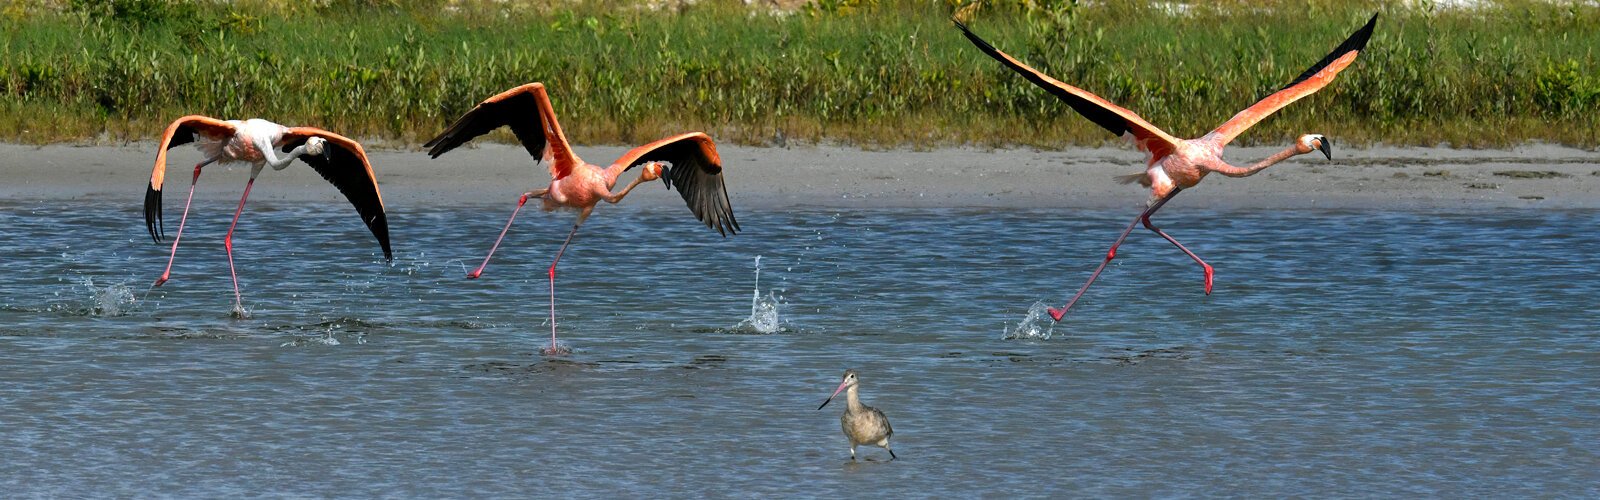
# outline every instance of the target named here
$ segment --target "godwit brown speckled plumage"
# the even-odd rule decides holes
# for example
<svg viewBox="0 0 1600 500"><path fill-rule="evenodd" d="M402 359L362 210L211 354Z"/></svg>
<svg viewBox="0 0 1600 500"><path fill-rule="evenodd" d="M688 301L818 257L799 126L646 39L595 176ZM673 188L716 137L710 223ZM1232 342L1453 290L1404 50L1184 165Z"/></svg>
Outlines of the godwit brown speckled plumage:
<svg viewBox="0 0 1600 500"><path fill-rule="evenodd" d="M818 410L822 409L841 391L847 390L847 408L840 420L842 429L849 442L852 460L856 459L856 446L867 444L882 447L890 453L892 460L897 458L890 447L889 439L893 434L893 429L883 412L861 403L858 396L858 380L856 372L852 369L847 369L844 373L842 382L833 394L819 406Z"/></svg>

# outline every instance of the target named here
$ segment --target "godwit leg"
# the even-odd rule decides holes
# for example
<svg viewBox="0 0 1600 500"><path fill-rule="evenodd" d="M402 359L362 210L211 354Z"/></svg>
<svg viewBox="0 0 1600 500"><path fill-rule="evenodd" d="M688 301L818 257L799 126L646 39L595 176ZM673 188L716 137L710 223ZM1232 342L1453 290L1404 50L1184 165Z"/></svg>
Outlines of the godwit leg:
<svg viewBox="0 0 1600 500"><path fill-rule="evenodd" d="M548 191L545 189L524 193L519 199L518 205L511 215L502 231L486 257L480 267L467 274L467 278L472 279L478 278L481 274L511 226L512 223L520 210L530 198L536 198L541 197Z"/></svg>
<svg viewBox="0 0 1600 500"><path fill-rule="evenodd" d="M207 159L197 164L194 169L193 177L191 181L191 188L187 197L183 214L180 219L180 225L174 239L169 257L169 262L164 272L156 281L153 286L158 287L165 283L170 277L170 273L175 257L176 252L185 224L197 181L203 167L215 161L215 159Z"/></svg>
<svg viewBox="0 0 1600 500"><path fill-rule="evenodd" d="M245 188L232 222L229 230L224 240L226 252L228 257L236 298L236 306L234 310L235 314L242 317L244 313L242 306L242 300L238 284L237 276L233 260L231 239L251 188L255 179L253 174Z"/></svg>
<svg viewBox="0 0 1600 500"><path fill-rule="evenodd" d="M1194 253L1188 249L1174 238L1152 224L1149 218L1154 213L1153 209L1144 214L1141 218L1143 225L1147 228L1153 231L1176 246L1196 262L1202 266L1204 271L1204 290L1207 295L1211 294L1213 287L1213 268Z"/></svg>
<svg viewBox="0 0 1600 500"><path fill-rule="evenodd" d="M1162 206L1179 192L1182 188L1174 188L1172 192L1162 198L1145 210L1124 229L1108 251L1103 261L1091 275L1089 279L1063 307L1046 309L1053 320L1059 322L1070 308L1081 298L1090 286L1098 277L1109 263L1115 258L1117 249L1124 241L1134 227L1142 221L1148 221L1148 217Z"/></svg>
<svg viewBox="0 0 1600 500"><path fill-rule="evenodd" d="M548 271L550 296L550 308L551 344L546 354L555 355L560 353L556 338L555 295L555 287L556 267L565 250L590 211L584 210L573 228L558 251Z"/></svg>

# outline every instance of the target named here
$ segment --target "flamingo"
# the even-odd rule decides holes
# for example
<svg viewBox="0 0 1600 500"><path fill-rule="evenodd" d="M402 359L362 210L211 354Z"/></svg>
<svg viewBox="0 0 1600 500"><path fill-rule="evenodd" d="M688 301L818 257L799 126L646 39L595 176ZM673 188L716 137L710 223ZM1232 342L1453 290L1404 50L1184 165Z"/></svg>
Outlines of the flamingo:
<svg viewBox="0 0 1600 500"><path fill-rule="evenodd" d="M739 230L725 187L719 155L711 138L702 132L688 132L661 139L632 149L605 168L584 162L574 153L558 122L543 83L534 82L513 88L484 100L424 146L433 159L499 127L508 127L537 162L546 162L552 179L546 187L525 192L481 265L466 276L471 280L480 277L520 210L530 198L542 199L542 210L570 209L578 212L573 226L549 267L551 346L543 352L553 355L565 352L557 344L555 310L555 281L557 264L579 228L601 200L614 204L619 202L639 184L660 178L670 189L675 187L698 219L725 237ZM618 192L611 191L619 176L628 170L643 165L642 173Z"/></svg>
<svg viewBox="0 0 1600 500"><path fill-rule="evenodd" d="M892 460L897 459L889 444L893 431L888 419L882 411L859 402L858 391L859 382L856 371L848 368L844 373L841 383L833 394L818 407L819 411L841 392L847 390L847 408L840 418L841 427L849 442L852 461L856 460L856 448L861 444L869 444L883 448L889 452Z"/></svg>
<svg viewBox="0 0 1600 500"><path fill-rule="evenodd" d="M1332 140L1320 134L1304 134L1285 149L1247 167L1234 166L1222 160L1222 151L1229 142L1249 128L1287 105L1317 91L1332 82L1339 72L1352 64L1371 36L1378 16L1375 12L1368 22L1322 59L1285 86L1237 114L1203 137L1186 140L1175 138L1130 111L1089 92L1057 80L1011 57L980 38L957 19L952 22L983 52L1065 102L1081 115L1113 133L1131 141L1136 148L1147 153L1146 171L1116 178L1121 183L1138 182L1152 191L1145 209L1120 234L1090 278L1063 307L1047 309L1052 318L1058 323L1115 257L1116 251L1135 226L1140 223L1174 245L1203 268L1205 294L1210 295L1213 287L1213 267L1150 221L1152 215L1181 191L1196 185L1209 173L1216 172L1231 177L1247 177L1288 158L1320 150L1330 161Z"/></svg>
<svg viewBox="0 0 1600 500"><path fill-rule="evenodd" d="M267 165L278 171L286 168L297 158L304 161L342 192L355 207L366 225L377 239L387 260L392 258L384 207L374 174L363 149L359 143L340 135L313 127L286 127L263 119L223 120L197 115L178 118L165 129L147 188L144 207L148 229L154 241L160 243L164 235L161 198L168 151L173 147L193 142L205 158L195 165L190 189L166 269L153 286L159 287L169 280L173 263L192 200L195 185L203 168L214 163L244 162L251 165L251 172L224 242L230 265L236 300L234 315L245 316L232 254L232 237L239 217L255 180ZM287 153L279 157L278 150Z"/></svg>

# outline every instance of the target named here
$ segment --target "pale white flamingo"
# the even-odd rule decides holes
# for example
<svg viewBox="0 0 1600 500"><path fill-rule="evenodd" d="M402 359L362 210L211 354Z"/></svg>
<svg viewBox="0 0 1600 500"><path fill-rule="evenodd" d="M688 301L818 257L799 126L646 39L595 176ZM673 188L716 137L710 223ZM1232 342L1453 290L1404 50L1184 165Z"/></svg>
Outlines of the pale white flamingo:
<svg viewBox="0 0 1600 500"><path fill-rule="evenodd" d="M384 206L374 174L363 149L357 142L337 134L312 127L287 127L261 119L237 120L221 120L199 115L189 115L177 119L165 129L148 186L144 205L146 222L153 240L159 243L164 236L161 199L169 148L193 142L205 158L195 165L190 189L166 269L153 286L160 286L169 279L198 178L203 167L215 163L243 162L251 165L250 175L224 242L229 261L236 299L235 314L242 315L243 309L232 253L232 235L254 181L267 165L281 171L297 158L307 163L347 197L380 244L386 259L392 259Z"/></svg>
<svg viewBox="0 0 1600 500"><path fill-rule="evenodd" d="M676 188L696 217L707 226L726 236L739 231L724 184L720 158L710 137L701 132L682 133L631 149L607 168L587 163L575 154L561 129L543 84L535 82L517 87L488 98L460 118L446 130L425 144L433 159L494 129L509 127L522 145L536 160L547 163L552 178L547 187L523 193L508 221L481 265L466 276L474 279L480 276L523 205L531 198L541 199L543 210L570 209L578 212L574 226L567 236L549 268L551 344L546 354L563 353L556 340L555 297L556 265L578 229L601 200L617 204L640 183L660 178L671 188ZM610 191L620 175L634 167L643 165L642 173L618 192Z"/></svg>
<svg viewBox="0 0 1600 500"><path fill-rule="evenodd" d="M1089 279L1063 307L1047 310L1054 320L1060 321L1116 255L1116 250L1136 225L1140 223L1176 246L1203 268L1206 295L1212 292L1213 268L1175 239L1151 223L1149 218L1180 191L1198 184L1207 173L1215 172L1232 177L1246 177L1291 157L1319 150L1331 161L1331 140L1320 134L1303 134L1289 147L1247 167L1232 166L1222 159L1223 148L1241 133L1285 106L1326 86L1344 69L1352 64L1372 34L1378 17L1376 12L1368 22L1327 55L1284 87L1237 114L1213 131L1198 139L1184 140L1173 137L1135 114L1087 91L1059 81L1003 53L973 33L961 22L953 20L969 40L985 53L1065 102L1081 115L1113 133L1131 141L1135 147L1148 154L1145 172L1117 177L1123 183L1138 182L1152 191L1144 210L1119 236Z"/></svg>
<svg viewBox="0 0 1600 500"><path fill-rule="evenodd" d="M833 394L819 406L818 411L826 406L839 392L847 390L847 407L840 420L843 432L849 441L852 461L856 460L856 447L862 444L867 444L882 447L890 453L892 460L897 458L890 446L889 440L893 434L893 430L887 418L882 411L859 402L858 391L859 383L857 373L852 369L847 369L844 373L841 383Z"/></svg>

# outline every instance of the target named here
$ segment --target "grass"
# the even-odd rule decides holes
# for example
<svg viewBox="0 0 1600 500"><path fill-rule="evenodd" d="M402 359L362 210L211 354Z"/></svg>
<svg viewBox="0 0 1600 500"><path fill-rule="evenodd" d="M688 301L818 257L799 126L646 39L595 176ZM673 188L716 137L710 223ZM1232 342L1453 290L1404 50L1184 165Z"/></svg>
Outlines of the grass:
<svg viewBox="0 0 1600 500"><path fill-rule="evenodd" d="M781 136L791 141L887 146L1100 144L1113 138L1060 103L980 54L950 25L951 4L926 0L829 0L781 17L726 0L652 8L627 0L560 3L422 0L325 0L320 2L112 0L108 2L19 0L0 11L0 140L34 143L139 140L155 137L170 119L192 113L320 126L358 137L419 144L487 96L524 82L545 81L569 135L582 143L639 143L681 130L705 130L724 142L766 144ZM1285 109L1239 138L1244 143L1280 144L1301 133L1324 133L1344 144L1411 144L1490 148L1534 141L1600 147L1600 8L1578 2L1505 1L1474 9L1397 8L1374 2L1311 2L1290 8L1249 1L1211 3L1177 12L1166 3L1098 2L1084 7L1067 0L1037 0L1023 4L992 1L963 11L975 31L1014 56L1141 114L1177 136L1198 136L1316 62L1376 10L1383 13L1367 51L1330 87Z"/></svg>

